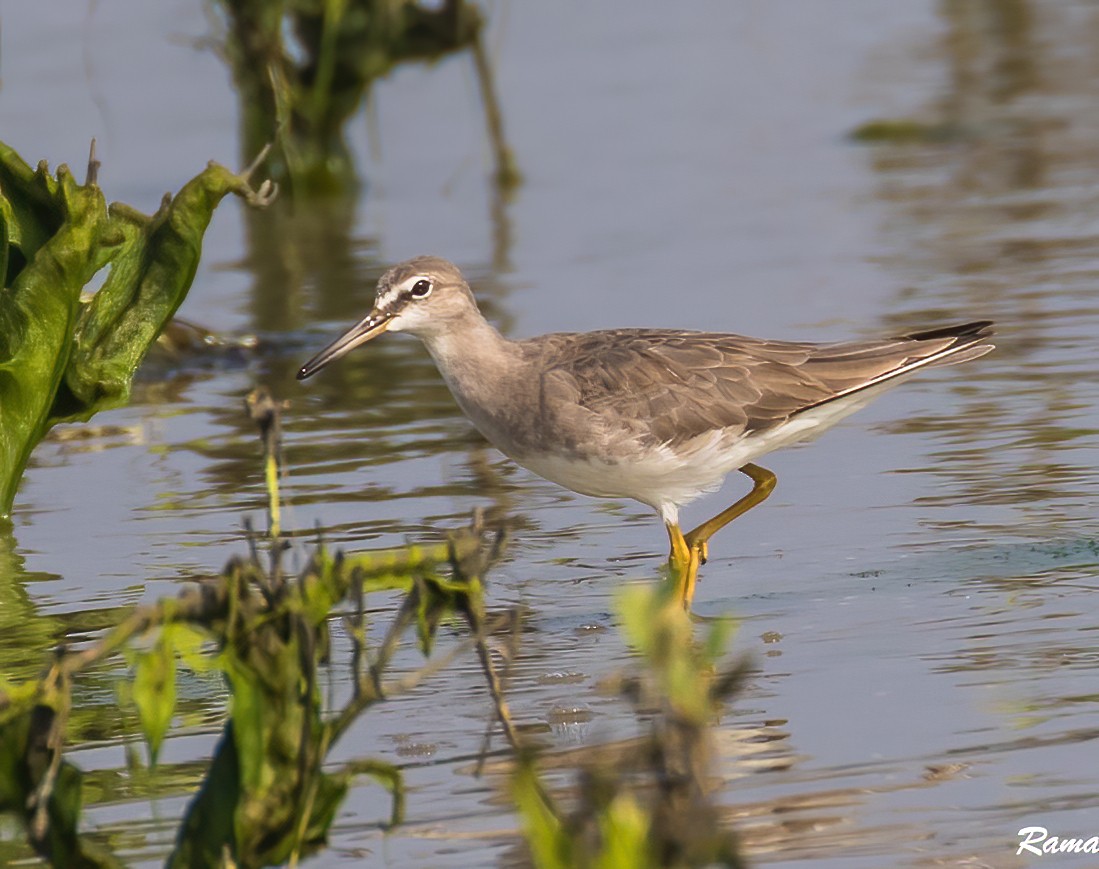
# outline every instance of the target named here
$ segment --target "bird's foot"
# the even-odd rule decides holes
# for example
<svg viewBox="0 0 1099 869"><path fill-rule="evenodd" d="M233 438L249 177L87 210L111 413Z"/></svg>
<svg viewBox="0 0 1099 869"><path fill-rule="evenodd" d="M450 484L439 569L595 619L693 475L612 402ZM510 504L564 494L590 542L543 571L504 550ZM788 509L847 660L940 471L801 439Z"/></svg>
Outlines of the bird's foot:
<svg viewBox="0 0 1099 869"><path fill-rule="evenodd" d="M704 539L699 539L693 534L689 533L684 537L689 554L689 559L696 567L706 564L708 560L708 540Z"/></svg>

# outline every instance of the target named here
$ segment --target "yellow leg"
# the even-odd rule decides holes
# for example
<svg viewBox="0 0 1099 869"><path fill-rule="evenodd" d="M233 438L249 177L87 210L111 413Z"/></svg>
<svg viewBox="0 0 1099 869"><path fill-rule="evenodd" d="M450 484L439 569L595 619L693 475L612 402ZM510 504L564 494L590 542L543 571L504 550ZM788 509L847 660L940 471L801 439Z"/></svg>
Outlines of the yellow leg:
<svg viewBox="0 0 1099 869"><path fill-rule="evenodd" d="M684 535L677 525L667 525L671 546L670 564L684 607L689 608L692 602L699 566L706 563L708 555L708 541L711 536L731 522L766 499L774 489L777 479L773 472L754 464L750 463L738 469L753 480L753 490L725 510L701 524Z"/></svg>
<svg viewBox="0 0 1099 869"><path fill-rule="evenodd" d="M678 595L685 609L689 609L697 579L697 573L699 565L698 551L689 546L681 530L677 524L666 524L671 546L669 561L671 580L675 582Z"/></svg>

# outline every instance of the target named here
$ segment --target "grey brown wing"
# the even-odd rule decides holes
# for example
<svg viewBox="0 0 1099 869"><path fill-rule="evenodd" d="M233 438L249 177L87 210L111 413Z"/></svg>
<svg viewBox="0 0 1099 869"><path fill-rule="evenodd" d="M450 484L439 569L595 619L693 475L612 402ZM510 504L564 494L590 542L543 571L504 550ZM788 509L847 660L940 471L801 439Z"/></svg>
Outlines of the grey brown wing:
<svg viewBox="0 0 1099 869"><path fill-rule="evenodd" d="M567 336L542 382L558 407L571 403L601 419L603 425L650 445L679 443L715 430L748 431L774 423L776 417L786 418L793 409L826 398L826 389L799 376L798 369L809 357L811 345L786 344L761 355L752 339L696 333L638 332L630 331Z"/></svg>
<svg viewBox="0 0 1099 869"><path fill-rule="evenodd" d="M625 330L553 337L560 343L547 347L556 359L547 366L547 385L557 395L577 404L579 413L591 412L649 443L676 444L718 429L748 433L772 428L799 412L899 375L921 365L960 361L966 348L972 348L966 359L992 348L978 343L990 334L986 324L982 323L876 341L821 344L773 341L726 334Z"/></svg>

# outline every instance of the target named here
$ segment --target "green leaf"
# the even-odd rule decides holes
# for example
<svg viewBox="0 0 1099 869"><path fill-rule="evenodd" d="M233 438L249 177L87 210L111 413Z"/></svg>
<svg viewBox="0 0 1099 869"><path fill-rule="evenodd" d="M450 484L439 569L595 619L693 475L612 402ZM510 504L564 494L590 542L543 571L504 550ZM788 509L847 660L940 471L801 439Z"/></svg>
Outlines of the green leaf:
<svg viewBox="0 0 1099 869"><path fill-rule="evenodd" d="M0 385L0 517L8 513L21 475L32 449L49 428L52 407L70 357L81 291L95 273L95 259L106 219L106 207L98 188L77 186L66 168L58 168L55 207L62 217L62 223L5 288L0 288ZM24 211L33 191L50 186L42 169L32 177L26 191L12 191L6 183L0 189L9 204L5 216L16 213L12 198L21 199Z"/></svg>
<svg viewBox="0 0 1099 869"><path fill-rule="evenodd" d="M540 869L570 869L577 865L572 842L562 827L560 818L540 785L533 759L527 756L520 759L511 782L511 796L518 812L534 865Z"/></svg>
<svg viewBox="0 0 1099 869"><path fill-rule="evenodd" d="M5 212L10 244L21 252L23 259L28 262L59 228L64 221L64 216L57 202L57 181L50 176L44 160L35 170L24 162L14 150L0 141L0 209Z"/></svg>
<svg viewBox="0 0 1099 869"><path fill-rule="evenodd" d="M217 666L214 656L203 651L208 639L207 633L195 626L186 622L176 621L163 626L162 630L170 634L170 642L181 663L196 673L206 673L215 670Z"/></svg>
<svg viewBox="0 0 1099 869"><path fill-rule="evenodd" d="M159 751L174 714L176 702L176 666L170 631L161 631L157 641L148 652L141 652L134 655L133 699L138 712L139 720L149 748L150 764L155 766Z"/></svg>
<svg viewBox="0 0 1099 869"><path fill-rule="evenodd" d="M594 864L597 869L645 869L657 866L649 844L650 819L630 793L617 794L599 817L602 849Z"/></svg>
<svg viewBox="0 0 1099 869"><path fill-rule="evenodd" d="M251 195L245 179L214 163L185 185L174 198L166 197L156 214L150 217L117 202L110 207L111 235L102 252L112 269L103 286L84 307L75 331L75 349L65 373L65 383L80 404L79 413L86 414L127 401L134 372L155 340L185 298L198 267L203 236L217 204L229 193Z"/></svg>
<svg viewBox="0 0 1099 869"><path fill-rule="evenodd" d="M316 790L314 795L302 845L306 848L312 848L326 841L328 831L346 795L350 779L347 774L331 774L317 771ZM295 844L291 841L287 844Z"/></svg>
<svg viewBox="0 0 1099 869"><path fill-rule="evenodd" d="M198 793L188 806L183 820L178 829L175 846L165 865L171 869L202 869L206 867L223 865L223 853L226 846L235 854L234 823L240 798L239 766L232 722L228 722L215 750L213 759Z"/></svg>
<svg viewBox="0 0 1099 869"><path fill-rule="evenodd" d="M132 377L145 355L185 297L197 270L202 238L217 204L231 192L254 202L266 202L252 193L246 178L212 163L150 217L117 203L109 207L96 184L78 185L65 165L52 178L44 162L34 171L12 150L0 142L0 321L0 518L7 516L32 449L56 422L87 419L96 412L128 401ZM83 290L104 267L110 270L102 287L87 300L82 300Z"/></svg>
<svg viewBox="0 0 1099 869"><path fill-rule="evenodd" d="M236 747L236 762L241 789L245 791L254 789L263 783L263 770L267 730L262 688L255 676L248 668L243 667L226 650L221 656L221 665L231 688L230 710L233 740Z"/></svg>
<svg viewBox="0 0 1099 869"><path fill-rule="evenodd" d="M724 649L732 623L724 619L711 627L701 645L695 638L691 619L674 595L668 595L669 583L661 588L636 586L623 589L617 596L617 605L626 639L646 660L647 670L659 688L659 693L680 717L702 725L712 713L713 702L712 693L715 663Z"/></svg>

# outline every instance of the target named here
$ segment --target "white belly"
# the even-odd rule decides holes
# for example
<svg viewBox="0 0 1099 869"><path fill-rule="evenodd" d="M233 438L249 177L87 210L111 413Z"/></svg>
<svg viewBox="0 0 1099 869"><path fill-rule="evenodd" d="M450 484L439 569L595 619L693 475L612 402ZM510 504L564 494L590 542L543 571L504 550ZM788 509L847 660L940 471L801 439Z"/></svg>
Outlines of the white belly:
<svg viewBox="0 0 1099 869"><path fill-rule="evenodd" d="M843 418L859 409L897 381L891 381L878 388L872 388L803 412L771 430L745 435L716 431L672 448L665 445L628 455L614 462L593 458L578 458L549 453L512 457L520 464L546 479L583 494L599 497L630 498L653 507L668 522L678 522L679 508L720 486L729 473L778 448L814 438Z"/></svg>

